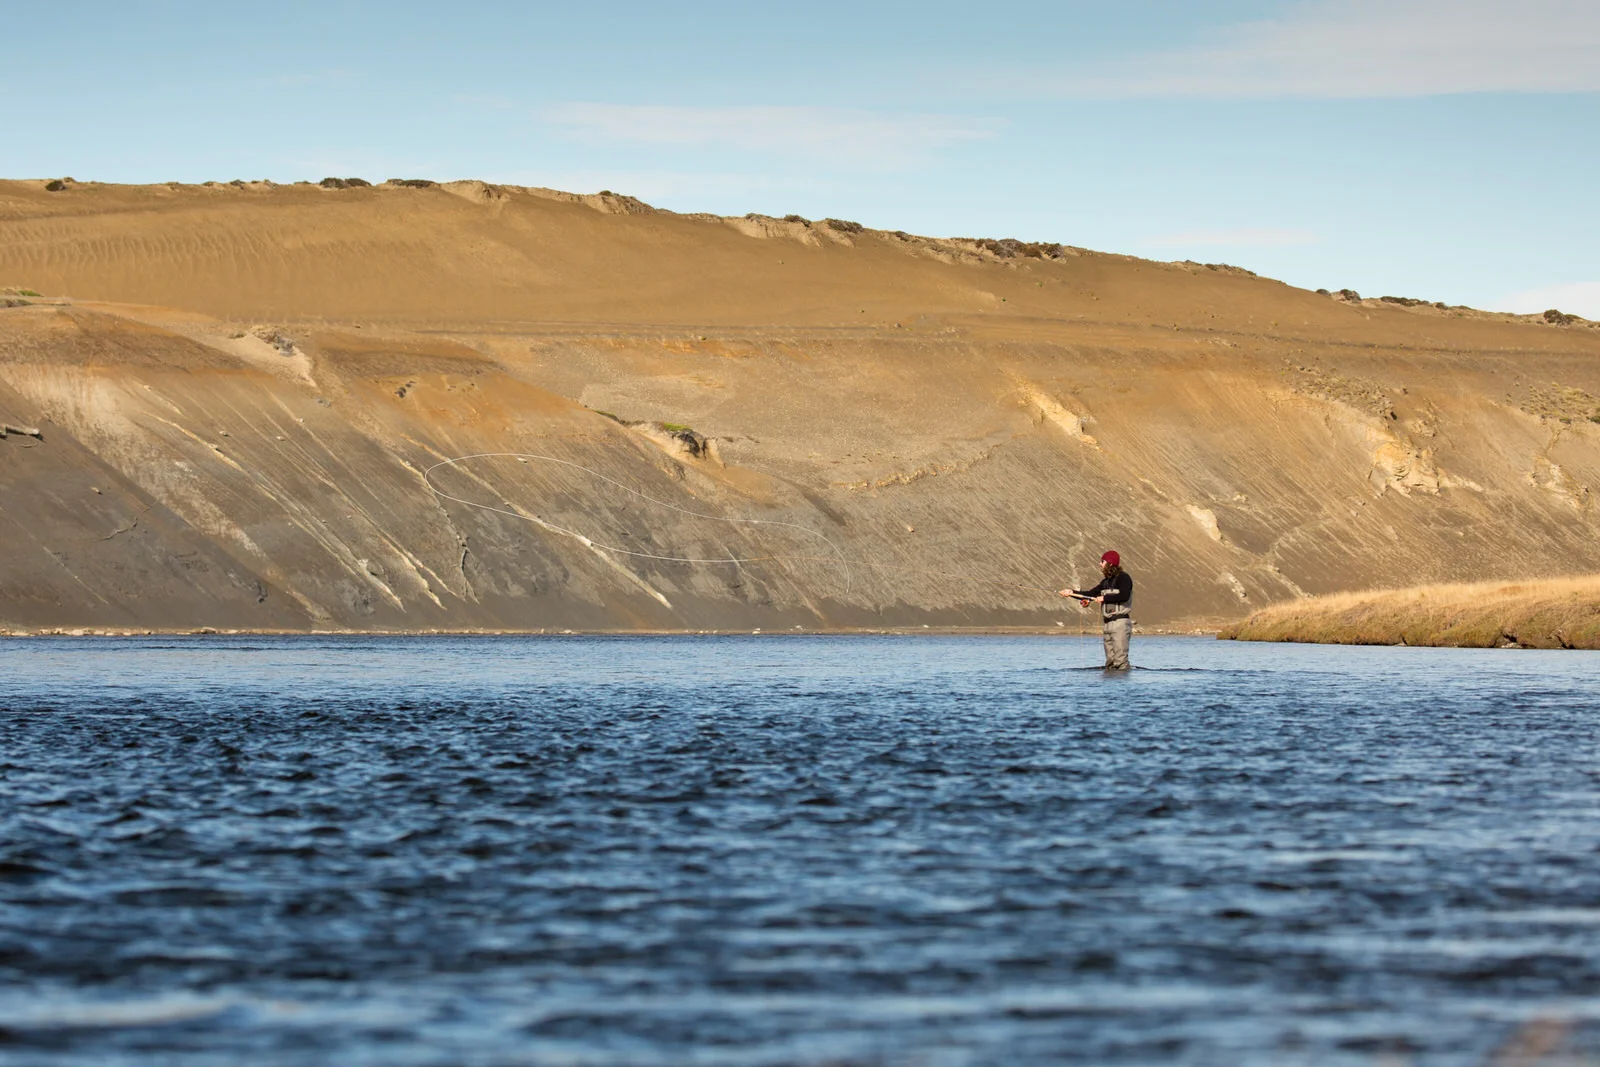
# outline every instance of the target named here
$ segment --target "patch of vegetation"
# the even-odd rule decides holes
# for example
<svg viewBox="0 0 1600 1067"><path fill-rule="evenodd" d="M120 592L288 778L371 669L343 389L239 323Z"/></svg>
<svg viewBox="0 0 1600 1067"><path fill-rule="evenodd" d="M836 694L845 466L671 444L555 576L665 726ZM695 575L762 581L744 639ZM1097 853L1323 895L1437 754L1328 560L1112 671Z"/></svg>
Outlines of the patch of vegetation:
<svg viewBox="0 0 1600 1067"><path fill-rule="evenodd" d="M864 231L862 224L853 221L830 218L823 220L830 229L849 234L858 234Z"/></svg>
<svg viewBox="0 0 1600 1067"><path fill-rule="evenodd" d="M363 179L351 177L347 178L327 177L321 180L318 184L325 188L338 189L370 187L371 183Z"/></svg>
<svg viewBox="0 0 1600 1067"><path fill-rule="evenodd" d="M15 290L17 296L30 297L42 297L41 293L35 290L26 288Z"/></svg>
<svg viewBox="0 0 1600 1067"><path fill-rule="evenodd" d="M1341 374L1316 365L1304 366L1290 366L1296 380L1296 391L1309 396L1342 404L1384 419L1393 420L1397 418L1392 401L1380 384L1370 380Z"/></svg>
<svg viewBox="0 0 1600 1067"><path fill-rule="evenodd" d="M671 436L688 454L691 458L700 459L707 455L711 447L708 438L685 425L663 422L656 425Z"/></svg>
<svg viewBox="0 0 1600 1067"><path fill-rule="evenodd" d="M25 299L13 298L8 297L6 298L0 298L0 308L11 308L31 306L31 302Z"/></svg>
<svg viewBox="0 0 1600 1067"><path fill-rule="evenodd" d="M1600 399L1579 388L1566 386L1553 382L1547 387L1531 387L1525 399L1519 406L1525 412L1540 418L1567 424L1578 421L1600 422Z"/></svg>
<svg viewBox="0 0 1600 1067"><path fill-rule="evenodd" d="M1348 288L1343 288L1332 294L1337 297L1351 303L1359 303L1362 299L1358 291Z"/></svg>
<svg viewBox="0 0 1600 1067"><path fill-rule="evenodd" d="M411 188L428 188L438 185L436 181L425 179L399 179L393 178L388 180L386 184L400 187Z"/></svg>
<svg viewBox="0 0 1600 1067"><path fill-rule="evenodd" d="M968 239L981 250L988 252L1002 259L1021 258L1055 259L1064 255L1064 247L1058 243L1040 242L1025 242L1012 238L1004 239Z"/></svg>
<svg viewBox="0 0 1600 1067"><path fill-rule="evenodd" d="M1400 305L1406 307L1413 307L1427 305L1431 303L1429 301L1415 298L1403 297L1386 295L1378 298L1383 302Z"/></svg>
<svg viewBox="0 0 1600 1067"><path fill-rule="evenodd" d="M798 223L809 227L812 224L810 220L798 214L789 214L783 217L783 221L790 223Z"/></svg>
<svg viewBox="0 0 1600 1067"><path fill-rule="evenodd" d="M625 421L619 416L611 412L597 409L592 409L597 414L619 424L626 425Z"/></svg>
<svg viewBox="0 0 1600 1067"><path fill-rule="evenodd" d="M280 332L277 328L265 325L258 325L250 328L249 333L253 336L275 348L280 354L286 357L292 357L295 353L295 343L293 339Z"/></svg>
<svg viewBox="0 0 1600 1067"><path fill-rule="evenodd" d="M612 197L618 195L608 189L603 189L597 194L602 197Z"/></svg>
<svg viewBox="0 0 1600 1067"><path fill-rule="evenodd" d="M52 180L45 185L46 191L57 192L66 190L68 186L66 182L61 180Z"/></svg>
<svg viewBox="0 0 1600 1067"><path fill-rule="evenodd" d="M1580 317L1576 315L1564 313L1557 309L1552 308L1544 311L1542 317L1543 321L1549 324L1561 326L1567 326L1579 321Z"/></svg>

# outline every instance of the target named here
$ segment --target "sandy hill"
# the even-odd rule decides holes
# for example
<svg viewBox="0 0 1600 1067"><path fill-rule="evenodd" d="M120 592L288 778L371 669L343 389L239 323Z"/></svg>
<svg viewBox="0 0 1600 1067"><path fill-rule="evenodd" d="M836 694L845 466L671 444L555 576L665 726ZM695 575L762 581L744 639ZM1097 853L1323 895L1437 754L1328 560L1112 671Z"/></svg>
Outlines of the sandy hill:
<svg viewBox="0 0 1600 1067"><path fill-rule="evenodd" d="M1053 245L927 239L826 220L677 216L628 199L462 183L335 188L254 184L128 186L0 181L0 391L0 420L14 428L0 439L0 626L488 629L1080 624L1049 589L1090 580L1101 548L1118 547L1140 584L1136 614L1144 624L1183 627L1237 618L1272 600L1371 586L1600 572L1593 488L1600 484L1600 330L1591 325L1306 292L1235 269L1153 262Z"/></svg>

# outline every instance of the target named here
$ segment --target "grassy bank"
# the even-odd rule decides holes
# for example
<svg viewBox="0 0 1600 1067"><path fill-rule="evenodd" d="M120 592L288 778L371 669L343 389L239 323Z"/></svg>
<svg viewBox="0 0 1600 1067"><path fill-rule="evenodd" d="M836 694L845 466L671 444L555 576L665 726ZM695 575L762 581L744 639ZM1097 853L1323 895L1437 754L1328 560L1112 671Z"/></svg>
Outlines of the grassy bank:
<svg viewBox="0 0 1600 1067"><path fill-rule="evenodd" d="M1218 633L1223 639L1348 644L1398 644L1453 647L1496 647L1514 644L1522 647L1600 649L1600 575L1530 581L1435 585L1332 595L1271 605Z"/></svg>

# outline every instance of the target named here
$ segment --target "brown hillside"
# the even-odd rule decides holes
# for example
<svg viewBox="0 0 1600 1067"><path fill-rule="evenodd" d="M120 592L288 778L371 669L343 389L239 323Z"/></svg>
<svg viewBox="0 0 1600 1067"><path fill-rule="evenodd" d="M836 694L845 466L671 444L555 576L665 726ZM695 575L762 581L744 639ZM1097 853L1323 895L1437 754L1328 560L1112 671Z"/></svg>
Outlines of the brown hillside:
<svg viewBox="0 0 1600 1067"><path fill-rule="evenodd" d="M822 222L673 215L624 198L495 187L125 186L0 184L0 361L0 421L42 433L0 438L0 626L347 628L696 628L1079 623L1049 589L1088 581L1101 548L1118 547L1140 584L1136 615L1145 625L1194 626L1238 618L1270 600L1375 585L1600 571L1593 489L1600 475L1600 328L1452 309L1335 299L1239 272L1056 248L925 239ZM444 458L517 452L432 471L433 487L495 511L439 498L423 474ZM655 555L749 562L679 564Z"/></svg>

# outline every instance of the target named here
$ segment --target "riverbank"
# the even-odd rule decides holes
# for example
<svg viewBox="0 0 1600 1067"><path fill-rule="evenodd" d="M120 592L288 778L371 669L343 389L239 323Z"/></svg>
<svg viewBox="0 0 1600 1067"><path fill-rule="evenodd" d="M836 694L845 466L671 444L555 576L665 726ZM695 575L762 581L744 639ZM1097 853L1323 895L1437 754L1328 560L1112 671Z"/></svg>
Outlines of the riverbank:
<svg viewBox="0 0 1600 1067"><path fill-rule="evenodd" d="M931 625L838 628L668 629L573 629L569 628L386 630L289 630L194 628L142 629L77 627L0 628L0 639L54 638L231 637L270 638L282 637L347 638L559 637L563 636L598 637L755 636L918 636L969 637L1058 636L1100 639L1099 626L1056 626L964 627ZM1213 637L1217 632L1215 627L1206 628L1136 627L1136 637Z"/></svg>
<svg viewBox="0 0 1600 1067"><path fill-rule="evenodd" d="M1533 581L1446 584L1339 594L1276 604L1220 631L1219 638L1236 640L1352 644L1397 644L1444 647L1508 647L1600 649L1600 574Z"/></svg>

